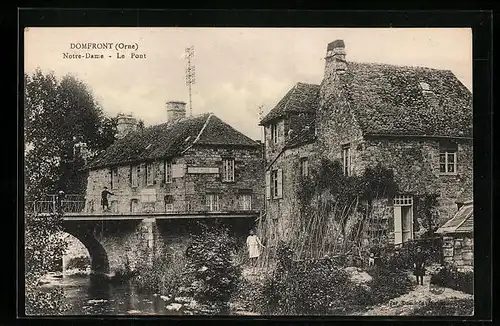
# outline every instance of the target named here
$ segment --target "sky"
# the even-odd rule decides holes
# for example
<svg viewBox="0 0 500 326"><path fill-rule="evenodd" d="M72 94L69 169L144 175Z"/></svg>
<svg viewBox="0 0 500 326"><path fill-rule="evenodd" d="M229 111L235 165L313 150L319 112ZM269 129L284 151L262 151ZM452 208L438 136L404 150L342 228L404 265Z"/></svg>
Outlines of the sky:
<svg viewBox="0 0 500 326"><path fill-rule="evenodd" d="M169 101L190 101L185 80L185 47L194 46L195 55L193 61L197 79L192 87L192 115L210 112L253 139L261 139L261 129L259 125L259 106L263 108L264 114L270 111L295 83L300 82L320 84L323 77L325 56L327 44L337 39L344 39L347 61L381 63L451 70L468 89L472 90L472 31L465 28L275 28L84 28L37 27L25 30L25 73L33 73L37 67L45 73L53 71L59 79L69 73L88 84L107 116L115 116L119 113L130 113L144 121L146 126L165 122L167 118L165 104ZM85 43L90 42L136 45L138 49L86 50L71 49L71 43ZM71 59L63 57L64 53L71 54L104 54L104 59ZM132 52L146 55L141 59L130 57ZM117 52L124 55L124 59L117 59Z"/></svg>

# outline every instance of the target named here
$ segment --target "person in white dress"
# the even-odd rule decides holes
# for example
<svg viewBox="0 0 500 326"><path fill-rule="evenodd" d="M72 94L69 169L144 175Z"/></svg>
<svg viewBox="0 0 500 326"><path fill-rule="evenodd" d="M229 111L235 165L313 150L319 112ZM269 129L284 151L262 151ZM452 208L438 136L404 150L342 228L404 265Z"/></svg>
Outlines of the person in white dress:
<svg viewBox="0 0 500 326"><path fill-rule="evenodd" d="M255 235L255 231L251 230L249 235L247 238L246 242L249 256L251 263L252 266L256 266L257 259L258 259L261 253L261 248L265 248L265 247L261 242L259 238Z"/></svg>

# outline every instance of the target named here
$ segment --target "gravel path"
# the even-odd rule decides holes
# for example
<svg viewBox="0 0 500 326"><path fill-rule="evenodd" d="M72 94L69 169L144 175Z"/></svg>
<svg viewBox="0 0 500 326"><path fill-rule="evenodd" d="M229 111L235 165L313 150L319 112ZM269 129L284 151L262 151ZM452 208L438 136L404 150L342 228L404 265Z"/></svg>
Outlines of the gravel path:
<svg viewBox="0 0 500 326"><path fill-rule="evenodd" d="M354 315L377 316L406 316L411 315L418 308L428 303L436 302L449 299L472 299L473 296L469 294L451 289L435 286L429 286L430 277L426 276L424 279L424 285L418 285L415 289L410 292L395 298L384 304L378 305L362 313L357 313Z"/></svg>

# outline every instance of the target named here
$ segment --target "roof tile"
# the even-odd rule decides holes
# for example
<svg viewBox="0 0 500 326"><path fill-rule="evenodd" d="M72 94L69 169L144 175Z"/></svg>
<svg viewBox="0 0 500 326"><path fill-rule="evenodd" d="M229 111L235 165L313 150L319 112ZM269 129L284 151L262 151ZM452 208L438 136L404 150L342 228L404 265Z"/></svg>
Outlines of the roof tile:
<svg viewBox="0 0 500 326"><path fill-rule="evenodd" d="M359 63L349 62L345 76L344 90L354 114L364 134L416 135L424 136L472 137L472 94L454 75L451 71L434 69L422 67L413 67L368 63ZM431 92L423 92L420 82L426 82L430 87Z"/></svg>
<svg viewBox="0 0 500 326"><path fill-rule="evenodd" d="M128 134L122 139L117 140L100 155L86 165L84 169L93 169L116 165L140 162L179 155L184 150L193 144L194 140L199 145L220 145L243 146L252 146L259 147L259 144L233 128L215 116L208 113L197 116L184 118L172 123L165 123L149 127L143 130L134 132ZM207 126L203 129L206 122Z"/></svg>
<svg viewBox="0 0 500 326"><path fill-rule="evenodd" d="M319 85L298 82L292 89L290 89L287 93L267 115L261 120L260 124L263 125L268 123L275 119L282 117L288 113L293 112L303 112L314 113L318 105Z"/></svg>

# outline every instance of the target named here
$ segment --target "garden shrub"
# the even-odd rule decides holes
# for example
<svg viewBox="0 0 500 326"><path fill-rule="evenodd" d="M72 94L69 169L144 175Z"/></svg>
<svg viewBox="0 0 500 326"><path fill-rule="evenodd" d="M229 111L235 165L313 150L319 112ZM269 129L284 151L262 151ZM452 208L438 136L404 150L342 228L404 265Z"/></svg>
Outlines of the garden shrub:
<svg viewBox="0 0 500 326"><path fill-rule="evenodd" d="M235 239L229 236L228 231L220 226L216 226L210 227L202 226L202 233L193 236L192 240L186 251L187 265L187 271L185 280L188 282L188 291L197 302L216 313L227 313L229 301L236 292L241 278L241 267L235 263L234 258L237 248Z"/></svg>
<svg viewBox="0 0 500 326"><path fill-rule="evenodd" d="M433 239L421 239L421 241L410 241L405 243L399 247L389 246L385 248L378 249L381 253L381 261L383 266L388 269L401 271L408 270L412 270L416 257L418 247L420 247L427 266L436 261L439 254L439 247L436 243L432 243Z"/></svg>
<svg viewBox="0 0 500 326"><path fill-rule="evenodd" d="M435 284L441 286L450 288L467 293L473 294L474 280L474 275L472 271L468 272L463 272L459 271L455 268L451 267L442 267L438 273L432 275L430 280L431 284Z"/></svg>
<svg viewBox="0 0 500 326"><path fill-rule="evenodd" d="M382 266L373 269L370 273L373 279L366 284L371 289L363 296L359 296L359 303L368 306L370 306L386 302L394 298L409 292L414 288L415 284L411 281L406 273L395 270L391 270Z"/></svg>
<svg viewBox="0 0 500 326"><path fill-rule="evenodd" d="M261 303L260 312L267 315L278 314L290 315L301 314L315 315L322 314L337 314L342 315L356 309L357 295L362 291L360 286L351 281L347 272L330 259L295 261L290 260L292 253L288 247L281 245L278 250L278 261L277 268L271 277L264 282L259 300Z"/></svg>
<svg viewBox="0 0 500 326"><path fill-rule="evenodd" d="M142 264L138 267L136 277L132 278L132 283L136 286L139 292L154 293L162 295L171 295L175 294L182 283L182 274L185 270L185 262L183 257L179 257L174 260L171 256L167 255L159 257L154 257L152 265Z"/></svg>

